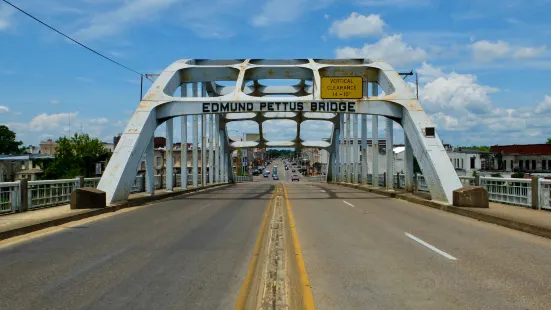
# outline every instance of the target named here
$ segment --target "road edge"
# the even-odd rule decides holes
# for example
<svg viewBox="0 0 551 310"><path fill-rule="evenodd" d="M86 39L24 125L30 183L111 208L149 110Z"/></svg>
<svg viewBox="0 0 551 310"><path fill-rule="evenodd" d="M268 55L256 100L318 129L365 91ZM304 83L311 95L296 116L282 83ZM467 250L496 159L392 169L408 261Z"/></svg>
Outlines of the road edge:
<svg viewBox="0 0 551 310"><path fill-rule="evenodd" d="M405 194L387 191L381 189L365 187L360 185L341 183L335 183L331 182L326 184L332 184L357 189L362 191L369 192L418 204L424 206L443 211L467 217L492 224L527 233L546 238L551 239L551 229L544 227L532 225L516 220L487 214L475 211L470 209L458 207L448 204L432 200L428 200L409 194Z"/></svg>
<svg viewBox="0 0 551 310"><path fill-rule="evenodd" d="M207 190L213 190L222 187L233 185L235 184L216 184L203 187L184 190L158 194L151 196L140 197L116 203L111 206L99 209L93 209L87 212L50 219L45 221L0 232L0 241L6 240L50 228L76 221L101 215L112 212L116 212L120 210L143 205L153 202L167 200L179 196L189 195L190 194Z"/></svg>

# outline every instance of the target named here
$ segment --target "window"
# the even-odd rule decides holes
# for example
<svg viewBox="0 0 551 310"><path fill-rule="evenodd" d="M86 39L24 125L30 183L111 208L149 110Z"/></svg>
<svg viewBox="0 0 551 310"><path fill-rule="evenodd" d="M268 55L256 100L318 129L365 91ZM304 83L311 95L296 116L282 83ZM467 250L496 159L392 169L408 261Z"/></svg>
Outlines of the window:
<svg viewBox="0 0 551 310"><path fill-rule="evenodd" d="M532 160L532 170L537 170L536 167L536 160Z"/></svg>
<svg viewBox="0 0 551 310"><path fill-rule="evenodd" d="M462 157L461 162L461 167L463 170L464 166L464 160Z"/></svg>
<svg viewBox="0 0 551 310"><path fill-rule="evenodd" d="M521 159L519 162L519 169L522 170L523 168L523 162Z"/></svg>
<svg viewBox="0 0 551 310"><path fill-rule="evenodd" d="M157 156L159 157L156 157L156 165L157 167L161 167L161 157Z"/></svg>
<svg viewBox="0 0 551 310"><path fill-rule="evenodd" d="M542 170L547 170L546 163L546 161L544 160L542 160Z"/></svg>
<svg viewBox="0 0 551 310"><path fill-rule="evenodd" d="M515 169L514 168L514 161L512 160L510 161L511 165L511 170Z"/></svg>
<svg viewBox="0 0 551 310"><path fill-rule="evenodd" d="M471 169L475 169L475 163L476 157L474 156L470 158L470 167Z"/></svg>
<svg viewBox="0 0 551 310"><path fill-rule="evenodd" d="M548 160L548 164L547 167L548 165L548 170L551 170L551 160Z"/></svg>
<svg viewBox="0 0 551 310"><path fill-rule="evenodd" d="M525 165L527 170L531 169L530 168L530 165L529 160L525 160Z"/></svg>

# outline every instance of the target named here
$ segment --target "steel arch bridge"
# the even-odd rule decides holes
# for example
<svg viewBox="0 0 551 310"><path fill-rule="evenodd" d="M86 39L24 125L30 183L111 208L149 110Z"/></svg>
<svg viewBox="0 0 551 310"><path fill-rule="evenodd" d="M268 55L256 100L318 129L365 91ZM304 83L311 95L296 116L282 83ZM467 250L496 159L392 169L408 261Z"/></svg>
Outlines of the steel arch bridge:
<svg viewBox="0 0 551 310"><path fill-rule="evenodd" d="M159 125L166 123L167 145L167 190L172 190L173 164L172 148L173 138L173 119L179 116L182 124L182 145L187 147L188 121L192 123L192 142L193 184L198 185L198 120L202 122L201 163L202 184L232 182L231 149L242 147L319 147L329 151L328 182L358 182L358 165L351 165L359 161L358 123L361 123L362 171L367 173L367 115L372 116L372 136L373 184L378 184L378 115L386 119L386 145L391 151L393 143L393 123L397 122L404 130L406 151L405 162L406 190L411 191L413 186L413 157L417 158L433 200L452 203L452 191L462 186L431 121L406 83L392 67L383 61L372 59L255 59L231 60L183 59L173 63L162 72L145 95L128 123L97 188L106 192L107 204L127 199L139 164L144 154L146 158L146 189L150 194L154 192L153 141L154 132ZM289 141L268 141L260 125L260 141L233 142L228 138L226 125L233 121L251 120L260 124L273 119L291 119L297 123L296 138ZM334 124L330 141L304 141L300 135L300 123L310 120L324 120ZM339 89L329 100L323 81L329 79L356 79L362 86L351 90L358 96L353 99L343 99ZM262 80L299 80L293 85L277 86L262 85ZM393 156L387 156L387 174L393 174ZM187 187L188 173L184 168L181 174L183 188ZM187 151L181 151L182 163L187 163ZM387 187L392 188L392 178L387 178ZM207 147L209 172L207 178Z"/></svg>

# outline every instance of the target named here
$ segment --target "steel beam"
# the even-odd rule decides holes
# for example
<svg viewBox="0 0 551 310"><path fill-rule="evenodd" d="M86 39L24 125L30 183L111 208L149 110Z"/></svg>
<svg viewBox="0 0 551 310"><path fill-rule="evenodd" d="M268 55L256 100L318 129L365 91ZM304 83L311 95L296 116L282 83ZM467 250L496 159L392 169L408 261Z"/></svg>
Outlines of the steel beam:
<svg viewBox="0 0 551 310"><path fill-rule="evenodd" d="M378 134L378 116L373 114L372 119L372 186L379 187L379 166L378 168L379 163L378 161L379 157ZM372 83L372 96L378 96L378 86L376 83Z"/></svg>
<svg viewBox="0 0 551 310"><path fill-rule="evenodd" d="M147 147L145 152L146 162L146 176L145 180L146 184L146 192L151 195L153 195L155 190L155 178L154 155L154 137L152 136Z"/></svg>
<svg viewBox="0 0 551 310"><path fill-rule="evenodd" d="M367 172L368 162L367 141L367 116L365 115L361 115L361 144L362 150L361 154L362 158L362 183L363 185L367 185L367 176L368 170Z"/></svg>
<svg viewBox="0 0 551 310"><path fill-rule="evenodd" d="M174 182L173 178L174 174L173 147L173 119L170 119L165 122L166 128L166 150L165 154L166 158L166 190L169 192L173 191L173 186Z"/></svg>
<svg viewBox="0 0 551 310"><path fill-rule="evenodd" d="M214 181L215 183L219 183L221 182L220 177L220 145L219 124L220 126L219 119L219 115L215 114L213 115L214 121L214 137L213 135L214 143L214 148L215 152L214 157Z"/></svg>
<svg viewBox="0 0 551 310"><path fill-rule="evenodd" d="M192 152L193 172L192 170L193 176L193 186L196 187L198 186L198 130L198 115L193 115L192 118L192 140L193 148ZM198 91L198 87L197 83L192 83L192 89L194 96L197 96Z"/></svg>
<svg viewBox="0 0 551 310"><path fill-rule="evenodd" d="M211 115L208 115L208 122L209 132L208 136L209 146L208 160L209 166L208 165L209 184L213 184L214 182L214 174L215 176L214 167L214 137L213 139L214 125L213 114L209 114Z"/></svg>
<svg viewBox="0 0 551 310"><path fill-rule="evenodd" d="M389 190L393 189L394 171L394 158L393 145L394 147L393 140L393 120L386 117L386 128L385 132L386 142L386 188Z"/></svg>
<svg viewBox="0 0 551 310"><path fill-rule="evenodd" d="M359 162L358 157L359 153L358 146L359 146L358 141L358 115L353 113L352 117L353 123L352 121L353 129L353 149L352 147L353 153L352 159L353 169L353 182L354 184L358 184L358 166Z"/></svg>
<svg viewBox="0 0 551 310"><path fill-rule="evenodd" d="M414 158L413 151L411 145L407 136L404 131L405 151L404 157L405 163L405 188L406 192L413 192L414 180Z"/></svg>

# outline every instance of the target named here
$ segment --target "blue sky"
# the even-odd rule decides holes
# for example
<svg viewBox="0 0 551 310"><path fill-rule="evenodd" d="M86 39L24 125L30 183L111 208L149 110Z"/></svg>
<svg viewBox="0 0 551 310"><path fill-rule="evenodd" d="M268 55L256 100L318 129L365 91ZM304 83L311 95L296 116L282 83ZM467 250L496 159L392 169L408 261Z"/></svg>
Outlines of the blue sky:
<svg viewBox="0 0 551 310"><path fill-rule="evenodd" d="M218 0L207 1L160 0L11 0L17 5L53 26L135 70L146 73L158 73L175 60L185 58L325 58L346 57L383 58L399 70L415 70L419 73L421 103L436 124L443 141L454 144L484 144L543 143L551 134L551 39L551 0L532 0L529 5L519 0L464 0L460 1L428 0ZM72 131L82 130L107 141L123 129L139 100L139 77L85 50L18 12L0 3L0 123L9 125L26 144L35 144L49 137L54 139L69 132L69 114Z"/></svg>

